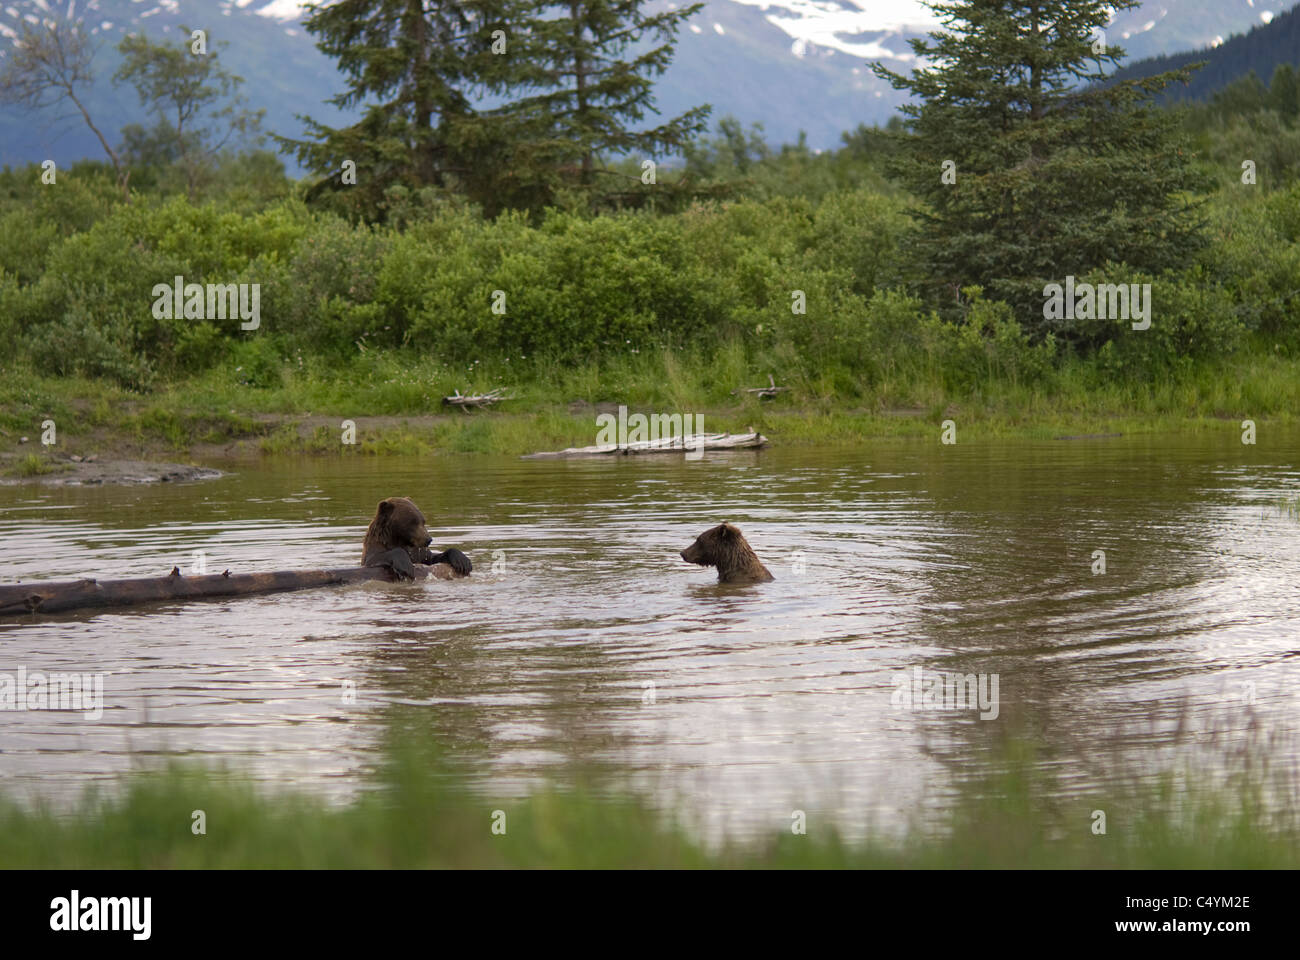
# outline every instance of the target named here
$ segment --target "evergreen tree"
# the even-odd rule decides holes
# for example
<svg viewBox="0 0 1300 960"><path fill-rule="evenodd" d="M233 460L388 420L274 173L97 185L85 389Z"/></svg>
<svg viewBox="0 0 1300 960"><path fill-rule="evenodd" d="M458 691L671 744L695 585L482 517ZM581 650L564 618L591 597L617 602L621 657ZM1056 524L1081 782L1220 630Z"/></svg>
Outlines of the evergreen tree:
<svg viewBox="0 0 1300 960"><path fill-rule="evenodd" d="M506 17L512 0L339 0L333 3L309 5L304 27L318 38L317 47L335 59L347 79L348 89L326 101L343 109L364 108L362 119L346 128L331 128L304 116L311 140L276 139L307 168L329 179L319 186L339 191L353 211L365 217L381 217L387 189L397 184L413 189L447 186L459 162L448 132L458 123L462 137L474 115L472 97L502 87L507 60L492 55L492 28Z"/></svg>
<svg viewBox="0 0 1300 960"><path fill-rule="evenodd" d="M362 119L347 128L332 129L305 117L312 139L302 141L276 138L308 168L328 179L316 190L335 189L360 216L382 217L387 190L396 183L413 189L432 187L463 193L492 215L505 208L539 210L570 187L598 200L617 200L621 192L598 180L626 177L602 164L615 153L653 157L682 148L703 125L707 106L644 131L631 128L653 110L652 81L670 62L676 29L702 5L650 14L641 10L645 0L578 0L557 4L548 0L341 0L328 5L311 5L305 25L348 78L348 90L328 101L342 108L364 108ZM346 160L355 163L355 182L349 182ZM635 44L638 50L628 59L619 59Z"/></svg>
<svg viewBox="0 0 1300 960"><path fill-rule="evenodd" d="M702 3L650 13L643 10L646 0L526 0L509 27L516 90L524 95L490 113L514 161L501 177L502 191L513 194L517 205L535 209L553 202L561 188L575 188L597 202L633 201L645 190L605 163L615 155L632 155L644 160L683 150L704 127L710 108L704 105L645 130L633 128L654 112L653 78L662 74L670 63L679 27L702 8Z"/></svg>
<svg viewBox="0 0 1300 960"><path fill-rule="evenodd" d="M1268 106L1269 90L1252 69L1244 75L1228 83L1211 98L1211 107L1225 121L1240 117L1247 117L1257 114Z"/></svg>
<svg viewBox="0 0 1300 960"><path fill-rule="evenodd" d="M1275 69L1270 81L1269 92L1269 105L1284 119L1293 123L1300 114L1300 79L1294 67L1288 64L1280 64Z"/></svg>
<svg viewBox="0 0 1300 960"><path fill-rule="evenodd" d="M1175 79L1186 79L1189 71L1174 71L1134 82L1106 84L1106 70L1124 56L1121 48L1106 46L1102 33L1113 12L1138 6L1135 0L961 0L927 4L941 17L943 28L911 45L931 65L907 78L874 64L874 72L917 98L902 108L908 129L894 171L921 201L914 263L923 271L923 285L951 305L963 286L977 284L1014 304L1025 326L1042 332L1042 287L1113 261L1152 272L1182 264L1200 242L1200 220L1184 191L1198 187L1175 115L1151 106L1149 97Z"/></svg>

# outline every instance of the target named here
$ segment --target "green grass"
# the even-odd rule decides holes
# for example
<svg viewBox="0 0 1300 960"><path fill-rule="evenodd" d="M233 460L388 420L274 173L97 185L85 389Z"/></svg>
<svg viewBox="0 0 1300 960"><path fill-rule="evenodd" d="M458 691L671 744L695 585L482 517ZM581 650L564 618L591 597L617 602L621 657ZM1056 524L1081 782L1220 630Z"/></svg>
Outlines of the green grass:
<svg viewBox="0 0 1300 960"><path fill-rule="evenodd" d="M1197 777L1165 776L1142 788L1108 789L1062 801L1032 764L1033 750L1014 742L989 776L962 789L945 819L929 826L914 825L904 833L848 842L814 810L808 810L804 836L774 825L770 835L708 846L637 799L587 787L546 787L522 800L477 796L429 750L400 749L382 770L380 787L341 807L293 792L269 794L226 772L175 766L159 772L134 774L113 798L89 792L73 812L0 800L0 868L299 868L508 867L614 868L632 867L887 868L1293 868L1300 866L1300 826L1292 803L1271 814L1263 798L1272 796L1258 772L1210 787ZM1096 809L1108 815L1105 835L1092 832ZM205 814L206 834L193 833L195 810ZM505 833L494 833L495 810L505 813Z"/></svg>
<svg viewBox="0 0 1300 960"><path fill-rule="evenodd" d="M7 471L12 476L22 478L37 477L62 472L68 468L64 465L50 460L37 454L29 453L19 458Z"/></svg>
<svg viewBox="0 0 1300 960"><path fill-rule="evenodd" d="M273 386L249 386L235 362L137 394L101 380L41 377L13 360L0 379L0 450L50 416L59 424L61 443L103 450L185 451L196 445L238 443L252 452L339 454L483 453L518 454L596 442L596 405L626 404L633 411L702 413L707 431L759 430L781 445L857 445L873 438L938 436L942 420L954 419L963 439L1046 438L1093 433L1158 434L1238 430L1242 420L1289 424L1300 407L1300 361L1260 343L1225 360L1190 363L1151 379L1115 379L1089 360L1066 359L1031 385L994 375L960 390L945 386L941 375L920 366L868 384L839 373L785 380L780 372L751 363L737 347L724 347L709 356L665 352L619 356L577 365L497 360L454 369L400 352L367 352L346 365L290 356ZM514 397L491 410L462 414L440 404L443 395L486 390L507 386ZM766 383L770 373L790 391L767 403L732 391ZM342 422L358 422L356 446L340 443Z"/></svg>

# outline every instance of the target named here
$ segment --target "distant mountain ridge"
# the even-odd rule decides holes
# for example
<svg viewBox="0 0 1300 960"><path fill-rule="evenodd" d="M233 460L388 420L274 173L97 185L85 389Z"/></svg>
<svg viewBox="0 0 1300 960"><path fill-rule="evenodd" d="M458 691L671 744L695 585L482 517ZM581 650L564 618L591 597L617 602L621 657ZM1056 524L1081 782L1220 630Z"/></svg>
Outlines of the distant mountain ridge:
<svg viewBox="0 0 1300 960"><path fill-rule="evenodd" d="M675 60L656 86L657 105L664 115L675 115L701 103L712 103L714 120L731 113L747 125L760 121L772 142L793 142L803 130L813 148L836 147L841 133L862 124L884 123L902 101L902 95L873 76L866 61L877 59L903 73L917 66L907 40L924 34L938 22L917 0L709 0L680 35ZM108 132L145 119L132 90L112 87L110 80L119 60L113 48L126 31L181 40L180 26L207 29L211 39L231 43L220 55L223 65L246 78L244 92L253 106L267 108L266 129L296 137L303 129L293 115L302 113L332 125L346 119L321 101L342 89L342 77L302 27L297 0L0 0L0 56L4 55L19 21L65 16L83 20L102 46L94 64L96 83L87 100L95 120ZM1149 0L1140 8L1118 15L1108 30L1108 41L1125 47L1131 59L1206 47L1268 19L1292 2L1277 0ZM52 158L64 165L82 157L103 158L99 145L78 118L32 115L5 108L0 111L0 164L16 165ZM671 8L677 0L655 0Z"/></svg>
<svg viewBox="0 0 1300 960"><path fill-rule="evenodd" d="M1210 49L1154 57L1131 64L1115 74L1117 80L1142 78L1204 61L1205 65L1196 71L1187 85L1175 84L1166 89L1164 97L1169 100L1204 100L1233 81L1254 71L1266 84L1278 65L1300 65L1300 6L1295 6L1244 34L1235 36L1223 43Z"/></svg>

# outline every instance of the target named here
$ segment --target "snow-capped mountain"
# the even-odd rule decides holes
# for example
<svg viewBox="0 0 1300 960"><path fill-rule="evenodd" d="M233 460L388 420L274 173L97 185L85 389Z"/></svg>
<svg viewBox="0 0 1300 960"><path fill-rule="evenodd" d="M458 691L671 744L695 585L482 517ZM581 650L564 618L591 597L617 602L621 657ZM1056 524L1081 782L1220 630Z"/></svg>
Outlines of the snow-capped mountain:
<svg viewBox="0 0 1300 960"><path fill-rule="evenodd" d="M730 113L745 123L761 122L772 142L792 141L804 130L812 147L834 147L844 129L887 120L901 96L871 73L867 62L878 60L901 72L917 65L907 41L938 25L937 16L917 0L710 0L680 33L675 61L657 86L658 107L668 116L702 103L712 103L714 120ZM94 63L96 83L87 103L100 126L113 131L144 118L132 90L112 87L110 79L119 59L113 49L124 33L143 31L181 41L181 27L204 28L211 39L230 43L220 54L223 65L247 79L243 91L253 105L267 108L266 128L294 137L302 131L295 113L332 123L341 118L321 101L342 89L341 76L302 27L299 0L0 0L0 57L5 52L19 21L69 17L82 20L101 46ZM1148 0L1139 8L1117 15L1108 31L1108 41L1123 46L1131 59L1209 46L1267 20L1295 0ZM99 146L77 118L26 114L7 107L0 111L0 164L16 164L52 157L63 163L82 156L99 157ZM678 0L651 0L675 8Z"/></svg>

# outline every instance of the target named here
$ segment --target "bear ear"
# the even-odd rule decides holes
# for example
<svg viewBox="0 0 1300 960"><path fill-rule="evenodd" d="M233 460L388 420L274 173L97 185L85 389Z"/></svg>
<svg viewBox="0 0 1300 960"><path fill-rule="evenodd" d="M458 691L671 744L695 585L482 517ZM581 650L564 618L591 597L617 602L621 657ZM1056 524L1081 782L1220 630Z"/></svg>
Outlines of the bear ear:
<svg viewBox="0 0 1300 960"><path fill-rule="evenodd" d="M385 516L391 513L394 509L394 505L391 500L385 499L378 504L377 513L380 516Z"/></svg>
<svg viewBox="0 0 1300 960"><path fill-rule="evenodd" d="M728 522L723 522L720 526L720 531L723 537L731 537L737 534L738 530L733 525Z"/></svg>

